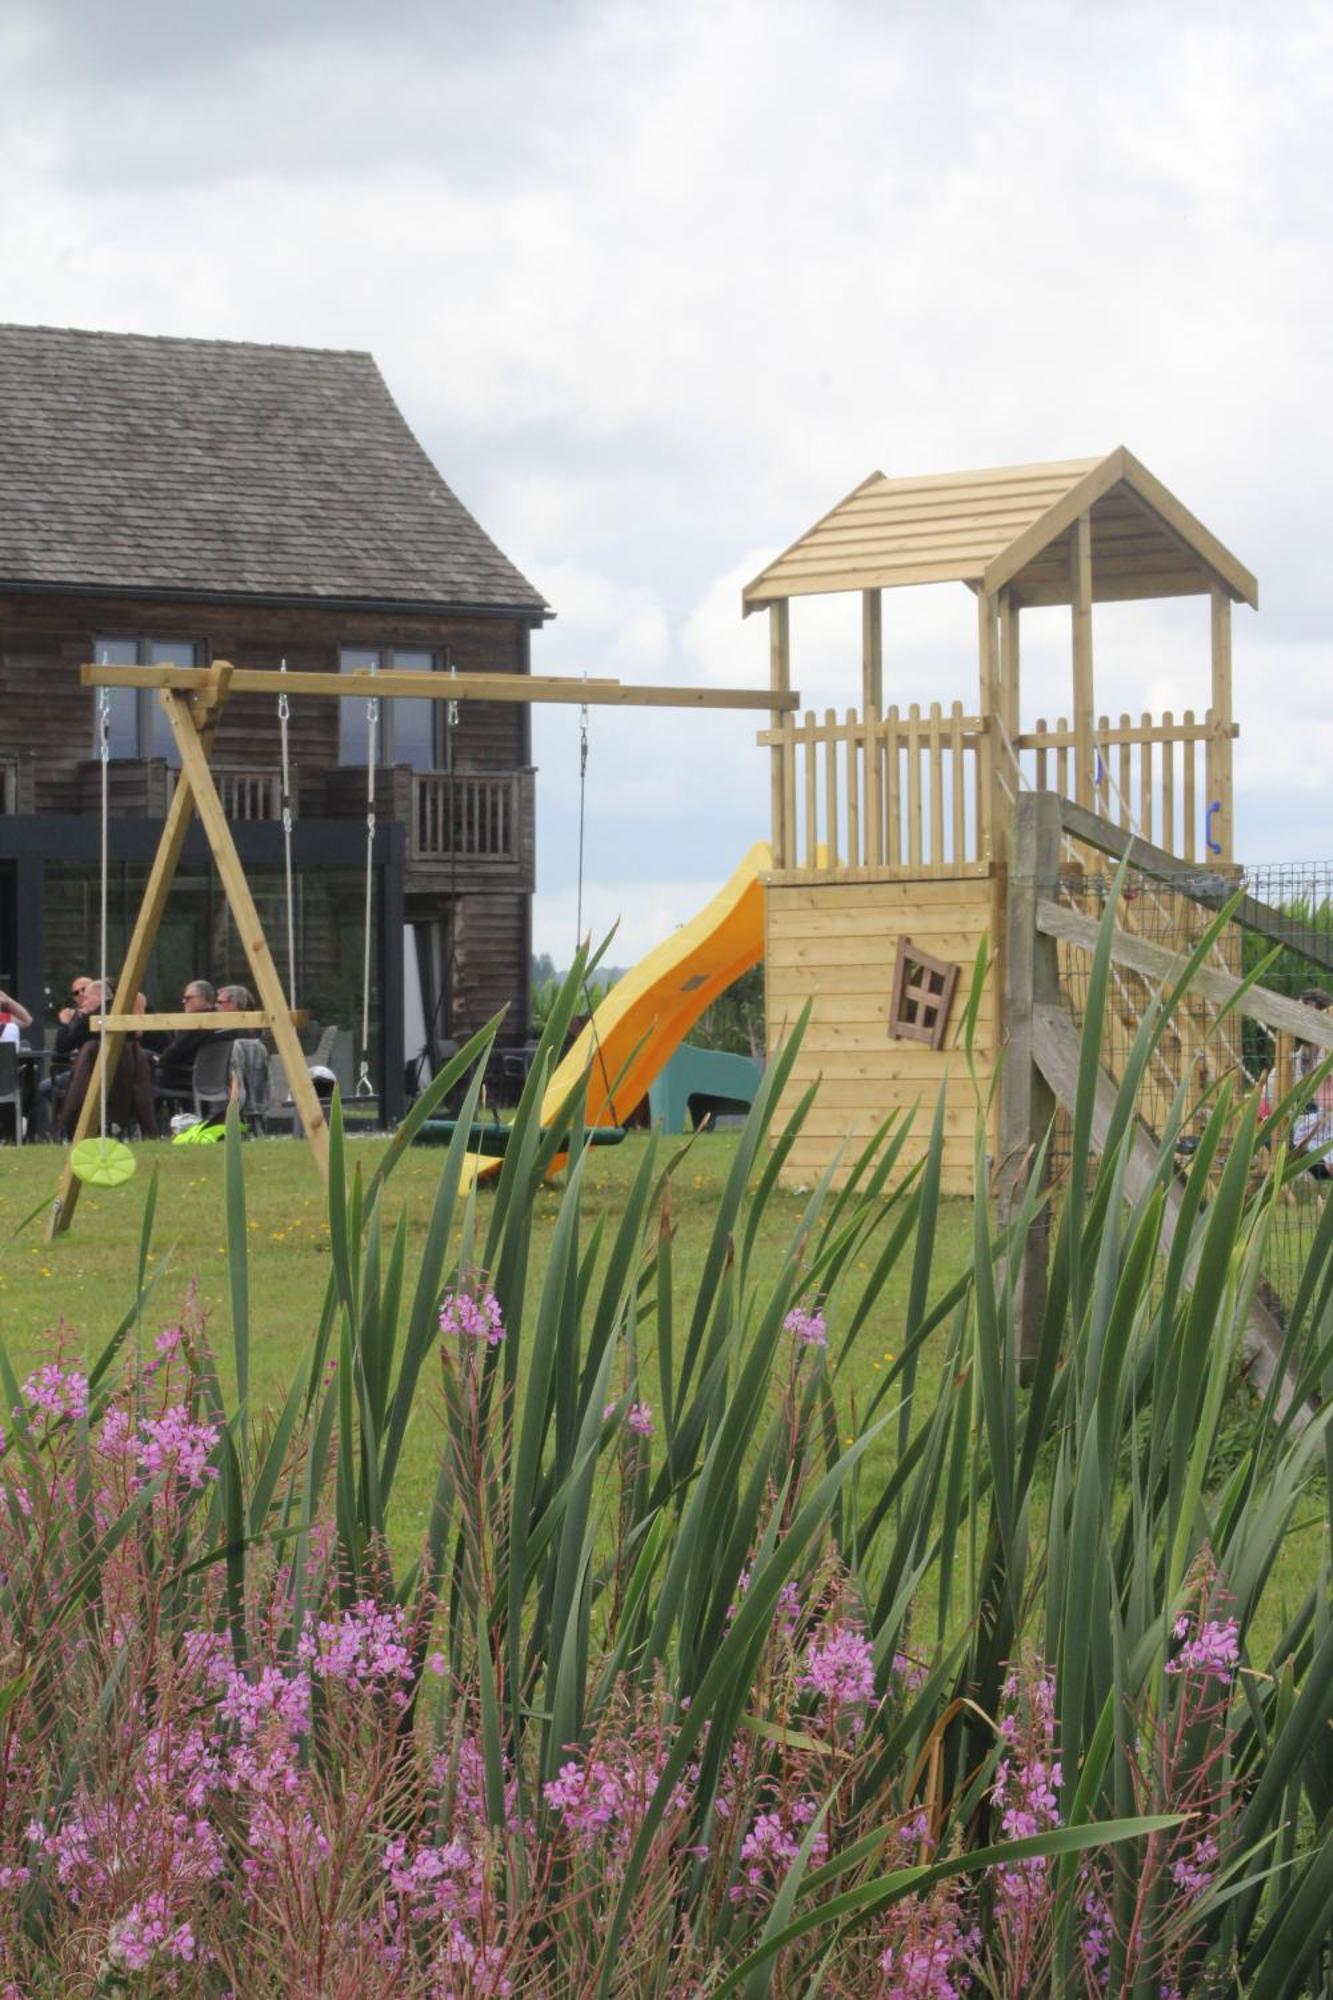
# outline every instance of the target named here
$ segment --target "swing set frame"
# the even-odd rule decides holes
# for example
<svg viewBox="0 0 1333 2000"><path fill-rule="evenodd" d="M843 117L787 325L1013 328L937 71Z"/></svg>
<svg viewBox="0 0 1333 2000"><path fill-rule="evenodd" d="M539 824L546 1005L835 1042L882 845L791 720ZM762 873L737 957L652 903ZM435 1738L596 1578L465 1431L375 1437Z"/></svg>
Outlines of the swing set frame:
<svg viewBox="0 0 1333 2000"><path fill-rule="evenodd" d="M155 689L180 756L179 775L130 938L111 1008L93 1021L99 1051L72 1140L70 1153L95 1130L103 1081L110 1085L128 1036L152 1030L269 1030L285 1067L294 1106L320 1177L327 1183L330 1134L296 1034L304 1015L292 1009L267 940L213 775L211 759L214 736L228 697L232 692L342 699L424 698L439 701L535 702L579 706L626 706L769 711L774 726L800 703L796 691L625 684L618 680L473 672L443 674L402 670L340 673L242 668L221 659L204 668L86 663L79 670L84 686ZM189 829L196 815L209 842L217 874L245 951L261 1006L248 1012L135 1014L131 1009L145 977ZM81 1186L68 1156L48 1223L48 1241L69 1230Z"/></svg>

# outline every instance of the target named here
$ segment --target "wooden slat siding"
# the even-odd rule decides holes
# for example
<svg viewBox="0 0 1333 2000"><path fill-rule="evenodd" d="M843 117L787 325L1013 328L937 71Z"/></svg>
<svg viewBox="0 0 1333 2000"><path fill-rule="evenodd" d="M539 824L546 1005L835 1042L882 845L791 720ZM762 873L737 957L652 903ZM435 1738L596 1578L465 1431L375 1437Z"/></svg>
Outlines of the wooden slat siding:
<svg viewBox="0 0 1333 2000"><path fill-rule="evenodd" d="M825 833L827 866L837 868L840 862L839 835L838 735L836 711L829 707L825 712L825 779L826 805Z"/></svg>
<svg viewBox="0 0 1333 2000"><path fill-rule="evenodd" d="M1179 852L1176 820L1175 743L1168 734L1160 744L1160 841L1170 851ZM1162 721L1164 730L1168 731L1172 728L1174 719L1171 711L1164 711Z"/></svg>
<svg viewBox="0 0 1333 2000"><path fill-rule="evenodd" d="M816 720L813 710L807 710L804 719L801 748L803 753L805 841L805 866L812 872L816 869L818 858L819 818L816 747L815 736Z"/></svg>
<svg viewBox="0 0 1333 2000"><path fill-rule="evenodd" d="M957 867L969 858L967 851L965 808L965 777L961 703L956 701L952 704L950 720L952 837L952 860Z"/></svg>
<svg viewBox="0 0 1333 2000"><path fill-rule="evenodd" d="M931 872L939 876L945 872L946 862L944 831L944 767L941 704L933 702L930 708L928 745L929 767L928 786L930 813L931 847Z"/></svg>
<svg viewBox="0 0 1333 2000"><path fill-rule="evenodd" d="M1181 851L1187 860L1195 861L1197 848L1196 754L1194 742L1187 739L1183 754L1183 843ZM1183 721L1185 729L1190 732L1195 726L1194 711L1187 709L1184 713Z"/></svg>
<svg viewBox="0 0 1333 2000"><path fill-rule="evenodd" d="M864 801L866 836L865 862L868 867L878 867L885 859L883 842L884 816L881 788L881 733L879 712L873 707L865 712L863 737L864 745ZM890 717L897 712L891 709Z"/></svg>
<svg viewBox="0 0 1333 2000"><path fill-rule="evenodd" d="M846 773L847 777L847 860L852 868L859 868L863 864L859 795L859 719L853 709L847 709L846 713L847 747Z"/></svg>
<svg viewBox="0 0 1333 2000"><path fill-rule="evenodd" d="M1118 818L1120 826L1126 829L1130 826L1132 810L1131 769L1131 749L1127 734L1130 724L1129 714L1122 712L1119 725L1121 738L1118 747Z"/></svg>
<svg viewBox="0 0 1333 2000"><path fill-rule="evenodd" d="M937 1092L946 1085L944 1183L950 1194L971 1193L976 1105L965 1065L956 1049L934 1052L920 1044L890 1040L887 1031L893 960L899 935L917 936L930 951L970 969L982 935L993 932L992 884L980 879L771 887L766 900L766 978L770 1052L809 998L810 1025L777 1115L779 1122L810 1083L824 1079L807 1122L782 1172L786 1186L811 1181L845 1145L844 1161L858 1149L853 1132L865 1137L890 1110L918 1107L904 1165L917 1161L927 1143ZM992 994L983 995L977 1034L978 1073L986 1080L993 1067L994 1019ZM955 1001L953 1027L961 1019L962 999Z"/></svg>

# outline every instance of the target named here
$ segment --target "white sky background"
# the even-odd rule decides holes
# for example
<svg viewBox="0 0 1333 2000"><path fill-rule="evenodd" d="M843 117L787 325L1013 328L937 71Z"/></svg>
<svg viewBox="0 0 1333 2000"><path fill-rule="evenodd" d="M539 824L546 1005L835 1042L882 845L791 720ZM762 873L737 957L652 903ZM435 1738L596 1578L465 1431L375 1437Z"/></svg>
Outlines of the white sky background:
<svg viewBox="0 0 1333 2000"><path fill-rule="evenodd" d="M766 685L766 620L739 618L740 585L873 468L897 474L1096 454L1126 442L1260 577L1262 612L1236 612L1237 853L1251 860L1333 855L1331 653L1325 532L1333 507L1332 11L1318 5L898 4L859 0L676 0L663 4L257 4L0 0L0 319L370 349L441 472L560 615L533 644L536 670ZM627 964L709 896L767 827L767 775L751 716L592 712L584 926L622 925L612 959ZM1097 705L1111 711L1208 705L1206 602L1097 610ZM886 595L886 700L975 699L974 600L963 588ZM535 946L566 962L574 937L578 712L535 711L540 806ZM843 706L859 693L859 604L851 596L794 607L794 680L809 700ZM1067 708L1067 613L1024 620L1024 719Z"/></svg>

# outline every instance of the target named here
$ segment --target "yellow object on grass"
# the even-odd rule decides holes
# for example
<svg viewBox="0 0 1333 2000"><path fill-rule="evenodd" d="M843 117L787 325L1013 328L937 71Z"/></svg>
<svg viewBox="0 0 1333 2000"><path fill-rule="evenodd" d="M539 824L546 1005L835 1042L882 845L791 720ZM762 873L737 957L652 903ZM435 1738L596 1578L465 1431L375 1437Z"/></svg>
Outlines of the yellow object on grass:
<svg viewBox="0 0 1333 2000"><path fill-rule="evenodd" d="M764 874L772 867L770 844L759 841L748 852L722 889L693 917L652 950L611 989L572 1048L553 1073L543 1097L541 1123L550 1126L586 1071L589 1076L585 1121L588 1126L620 1126L632 1114L667 1061L708 1007L739 977L762 958L764 945ZM469 1155L464 1168L463 1189L499 1169L499 1159Z"/></svg>
<svg viewBox="0 0 1333 2000"><path fill-rule="evenodd" d="M90 1186L111 1187L121 1185L134 1175L137 1163L134 1154L125 1143L111 1138L90 1137L73 1148L69 1158L69 1166L80 1181Z"/></svg>

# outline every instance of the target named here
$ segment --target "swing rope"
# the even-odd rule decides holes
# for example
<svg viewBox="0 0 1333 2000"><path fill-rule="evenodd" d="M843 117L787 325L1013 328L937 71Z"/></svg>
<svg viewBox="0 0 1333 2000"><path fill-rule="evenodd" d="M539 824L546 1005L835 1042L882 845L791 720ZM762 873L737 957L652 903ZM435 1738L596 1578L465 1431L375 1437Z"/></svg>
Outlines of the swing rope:
<svg viewBox="0 0 1333 2000"><path fill-rule="evenodd" d="M589 710L586 701L580 708L579 796L576 910L576 957L583 944L582 916L585 850L585 818L589 745ZM613 1124L620 1123L616 1110L612 1085L596 1024L596 1012L586 971L583 977L583 991L593 1043ZM587 681L586 668L582 678Z"/></svg>
<svg viewBox="0 0 1333 2000"><path fill-rule="evenodd" d="M359 1067L354 1094L361 1098L374 1097L375 1091L370 1074L369 1055L371 980L371 931L373 910L374 850L376 819L376 769L380 715L380 700L372 695L367 704L367 728L368 756L366 866L364 895L362 1011ZM369 668L372 675L378 672L377 658Z"/></svg>
<svg viewBox="0 0 1333 2000"><path fill-rule="evenodd" d="M278 696L277 710L279 724L281 771L281 821L284 849L286 903L285 907L288 974L288 1007L295 1009L297 1002L292 842L293 821L289 745L290 702L284 686ZM283 676L287 674L287 662L285 656L281 662L280 671Z"/></svg>

